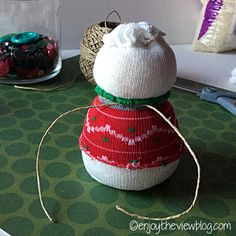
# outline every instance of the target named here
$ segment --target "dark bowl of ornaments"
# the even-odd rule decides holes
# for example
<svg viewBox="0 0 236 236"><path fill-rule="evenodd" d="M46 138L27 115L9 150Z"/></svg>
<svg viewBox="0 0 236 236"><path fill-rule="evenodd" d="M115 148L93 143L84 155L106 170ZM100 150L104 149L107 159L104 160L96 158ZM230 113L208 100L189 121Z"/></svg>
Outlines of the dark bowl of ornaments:
<svg viewBox="0 0 236 236"><path fill-rule="evenodd" d="M42 78L52 78L60 72L61 67L61 63L60 50L58 41L48 36L34 32L23 32L18 34L14 33L5 35L0 37L0 80L15 80L13 81L21 80L26 80Z"/></svg>

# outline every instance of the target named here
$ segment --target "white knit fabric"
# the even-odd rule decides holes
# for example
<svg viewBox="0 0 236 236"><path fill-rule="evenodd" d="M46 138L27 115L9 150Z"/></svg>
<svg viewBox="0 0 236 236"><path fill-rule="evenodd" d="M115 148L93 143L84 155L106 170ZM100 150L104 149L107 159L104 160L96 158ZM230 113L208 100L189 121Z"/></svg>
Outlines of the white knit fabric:
<svg viewBox="0 0 236 236"><path fill-rule="evenodd" d="M173 162L164 166L151 168L147 168L135 170L126 169L106 164L90 157L86 153L82 151L82 155L84 164L87 171L94 179L103 184L120 189L127 190L142 190L147 189L156 185L162 182L171 176L174 172L178 166L179 160Z"/></svg>
<svg viewBox="0 0 236 236"><path fill-rule="evenodd" d="M176 63L175 56L172 50L163 38L164 33L148 23L142 22L138 23L134 23L122 24L117 27L110 33L105 35L103 39L104 44L98 53L95 61L93 73L97 84L98 85L107 92L115 96L130 99L157 97L166 93L172 86L176 79Z"/></svg>

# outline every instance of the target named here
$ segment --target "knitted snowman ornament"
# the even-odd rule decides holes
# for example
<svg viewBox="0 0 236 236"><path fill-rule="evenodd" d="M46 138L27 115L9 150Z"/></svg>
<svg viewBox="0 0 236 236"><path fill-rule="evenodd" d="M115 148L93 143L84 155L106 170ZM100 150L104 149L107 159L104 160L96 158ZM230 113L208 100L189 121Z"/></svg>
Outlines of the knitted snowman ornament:
<svg viewBox="0 0 236 236"><path fill-rule="evenodd" d="M171 88L176 79L176 60L173 52L163 38L165 34L153 26L145 22L121 24L103 38L104 44L98 53L95 61L93 74L97 84L96 91L98 95L93 102L94 108L89 108L85 121L82 133L79 140L84 164L88 173L99 182L112 187L128 190L141 190L149 188L162 182L172 175L178 165L180 157L184 149L182 141L179 137L160 115L144 105L151 105L156 108L178 128L177 120L172 106L168 100Z"/></svg>

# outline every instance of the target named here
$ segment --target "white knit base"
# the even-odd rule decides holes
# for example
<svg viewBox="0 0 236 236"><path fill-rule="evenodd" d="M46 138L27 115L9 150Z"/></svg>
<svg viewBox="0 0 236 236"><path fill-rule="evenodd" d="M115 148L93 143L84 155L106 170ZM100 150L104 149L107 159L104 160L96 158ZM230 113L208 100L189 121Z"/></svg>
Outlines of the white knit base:
<svg viewBox="0 0 236 236"><path fill-rule="evenodd" d="M127 190L142 190L150 188L162 182L168 178L173 174L177 167L179 162L179 159L171 163L164 166L158 167L148 168L133 170L118 167L106 164L95 159L91 159L87 154L82 151L82 155L84 164L87 171L91 176L93 178L99 182L105 185L120 189Z"/></svg>

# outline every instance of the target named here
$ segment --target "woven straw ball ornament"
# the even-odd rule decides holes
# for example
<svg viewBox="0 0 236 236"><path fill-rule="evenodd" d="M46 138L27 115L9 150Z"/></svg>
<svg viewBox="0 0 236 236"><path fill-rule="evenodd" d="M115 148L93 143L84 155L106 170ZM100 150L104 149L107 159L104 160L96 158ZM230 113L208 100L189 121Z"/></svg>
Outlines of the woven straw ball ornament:
<svg viewBox="0 0 236 236"><path fill-rule="evenodd" d="M80 146L85 167L90 175L99 182L115 188L129 190L141 190L149 188L162 182L173 174L178 165L180 157L185 149L181 139L159 115L143 105L152 105L161 112L178 128L178 123L172 106L168 100L170 90L176 79L176 60L173 52L163 38L165 34L155 27L145 22L121 24L110 33L103 35L103 45L97 54L94 66L93 73L97 85L96 89L97 95L93 102L94 108L89 108L85 121L82 133L79 140ZM108 106L100 106L105 103Z"/></svg>
<svg viewBox="0 0 236 236"><path fill-rule="evenodd" d="M113 9L107 16L105 20L105 21L91 25L85 31L82 39L80 43L80 68L84 76L87 81L93 84L97 84L96 83L93 76L93 68L96 56L101 47L102 47L103 43L102 39L105 34L110 32L116 27L120 24L121 18L117 11ZM116 13L120 21L120 22L112 22L108 21L109 16L110 16L114 13Z"/></svg>

